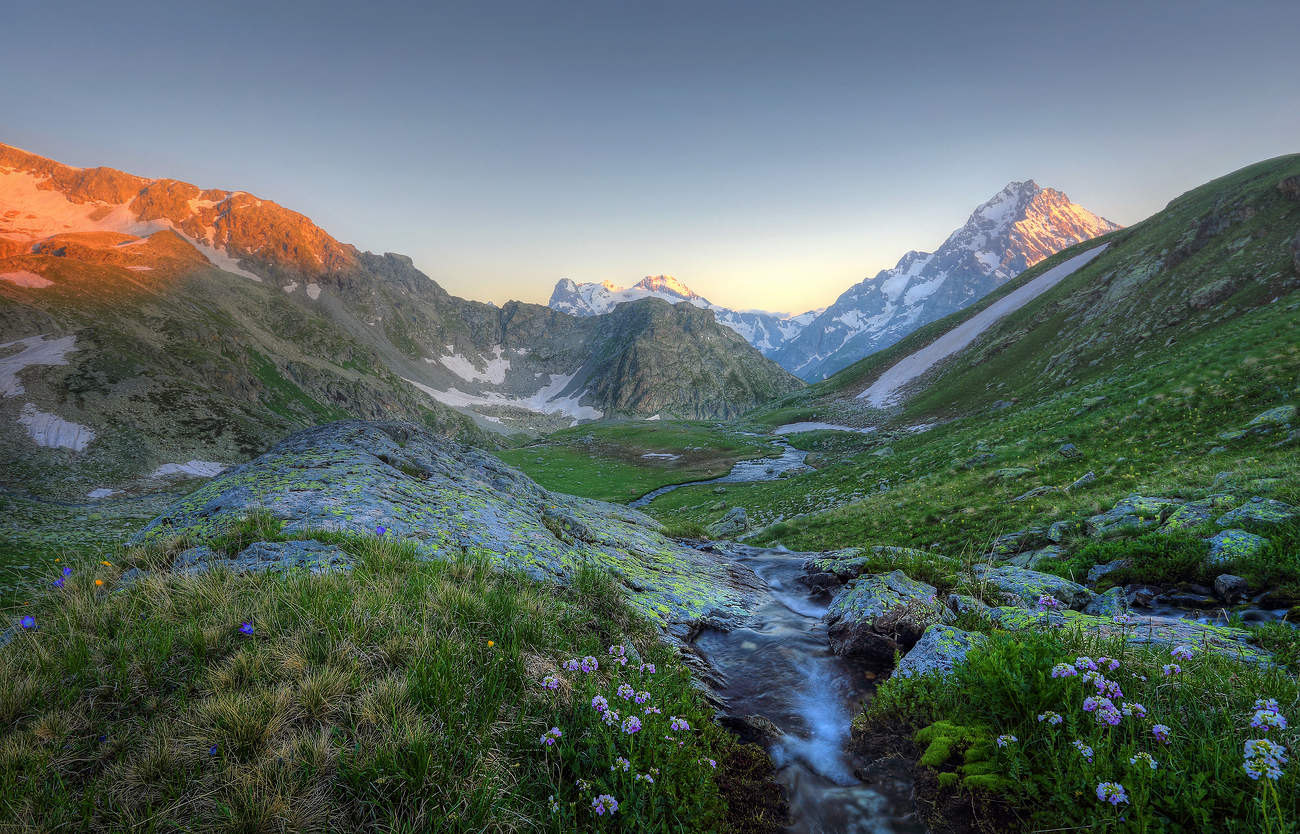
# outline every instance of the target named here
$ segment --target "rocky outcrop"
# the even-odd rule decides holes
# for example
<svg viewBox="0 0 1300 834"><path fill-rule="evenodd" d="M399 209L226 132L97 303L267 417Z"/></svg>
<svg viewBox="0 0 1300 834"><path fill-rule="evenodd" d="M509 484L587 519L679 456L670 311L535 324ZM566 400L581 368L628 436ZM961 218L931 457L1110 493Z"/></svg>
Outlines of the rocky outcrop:
<svg viewBox="0 0 1300 834"><path fill-rule="evenodd" d="M1167 647L1186 645L1198 650L1208 650L1233 658L1255 662L1266 661L1268 655L1250 644L1250 632L1237 628L1202 624L1181 618L1129 615L1119 623L1112 617L1095 616L1071 610L1059 611L1038 611L1017 607L996 607L989 611L990 618L998 627L1011 631L1035 630L1059 628L1075 629L1105 639L1121 637L1134 644Z"/></svg>
<svg viewBox="0 0 1300 834"><path fill-rule="evenodd" d="M566 582L581 565L605 566L621 580L635 605L680 637L700 621L725 624L743 616L758 579L730 562L677 544L662 535L658 522L629 508L550 492L485 452L449 441L413 424L351 421L328 424L289 436L265 454L210 481L173 506L134 537L137 544L181 536L208 543L252 512L265 513L279 522L281 538L310 538L314 530L389 537L411 545L422 558L437 559L471 553L544 580ZM283 559L283 546L269 545L270 555L241 553L238 558Z"/></svg>
<svg viewBox="0 0 1300 834"><path fill-rule="evenodd" d="M173 573L200 573L216 569L222 569L238 572L287 572L304 570L316 574L351 570L354 563L353 557L338 546L309 539L252 543L233 557L227 557L205 545L188 548L177 555L172 566Z"/></svg>
<svg viewBox="0 0 1300 834"><path fill-rule="evenodd" d="M1240 528L1256 532L1266 532L1278 526L1300 520L1300 510L1282 502L1256 497L1250 501L1218 518L1216 523L1222 527Z"/></svg>
<svg viewBox="0 0 1300 834"><path fill-rule="evenodd" d="M1209 546L1205 564L1211 568L1222 568L1263 552L1269 545L1268 539L1240 529L1226 529L1205 540Z"/></svg>
<svg viewBox="0 0 1300 834"><path fill-rule="evenodd" d="M925 583L910 579L899 569L886 574L861 576L853 580L834 597L824 618L831 647L836 654L857 656L878 662L886 662L892 659L895 653L909 649L932 624L952 619L952 612L936 598L936 588Z"/></svg>

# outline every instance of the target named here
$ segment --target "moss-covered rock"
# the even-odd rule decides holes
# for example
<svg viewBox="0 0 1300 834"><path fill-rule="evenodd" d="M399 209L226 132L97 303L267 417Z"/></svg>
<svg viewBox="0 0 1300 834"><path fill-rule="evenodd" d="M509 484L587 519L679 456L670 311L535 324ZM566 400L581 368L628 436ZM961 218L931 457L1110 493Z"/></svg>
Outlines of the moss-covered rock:
<svg viewBox="0 0 1300 834"><path fill-rule="evenodd" d="M1209 551L1206 557L1207 566L1215 568L1226 566L1238 561L1258 554L1269 546L1268 539L1240 529L1227 529L1205 540L1209 545Z"/></svg>
<svg viewBox="0 0 1300 834"><path fill-rule="evenodd" d="M657 521L630 508L550 492L485 452L447 440L413 424L352 421L328 424L291 435L251 462L224 473L175 504L134 537L137 544L183 535L196 544L211 542L252 513L260 513L277 520L285 537L308 537L314 530L393 536L414 545L431 560L462 552L480 552L499 564L543 579L566 581L584 562L605 567L621 579L634 603L654 619L683 634L699 620L726 622L744 615L749 589L759 583L741 567L666 539Z"/></svg>
<svg viewBox="0 0 1300 834"><path fill-rule="evenodd" d="M892 675L903 677L932 674L947 675L959 664L964 661L970 649L987 639L983 634L965 631L941 624L935 624L926 629L923 635L899 662Z"/></svg>
<svg viewBox="0 0 1300 834"><path fill-rule="evenodd" d="M930 625L952 619L953 613L938 600L934 586L911 579L899 569L886 574L862 576L852 581L836 594L824 618L832 650L837 654L859 656L878 661L890 661L896 652L905 651L915 644Z"/></svg>
<svg viewBox="0 0 1300 834"><path fill-rule="evenodd" d="M1220 527L1237 528L1255 532L1265 532L1279 525L1291 523L1300 520L1300 509L1276 500L1255 497L1250 501L1218 518L1216 522Z"/></svg>

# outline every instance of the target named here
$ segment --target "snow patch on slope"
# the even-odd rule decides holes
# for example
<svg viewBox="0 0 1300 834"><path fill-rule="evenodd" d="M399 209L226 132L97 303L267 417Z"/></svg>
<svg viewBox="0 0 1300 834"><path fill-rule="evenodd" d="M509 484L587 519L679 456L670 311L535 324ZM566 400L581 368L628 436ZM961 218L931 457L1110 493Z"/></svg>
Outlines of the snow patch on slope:
<svg viewBox="0 0 1300 834"><path fill-rule="evenodd" d="M962 323L953 328L925 347L906 357L887 370L869 387L858 395L858 399L865 399L873 407L882 408L898 399L899 390L941 361L967 347L981 334L1003 317L1019 309L1088 263L1106 249L1109 244L1104 244L1070 259L1045 272L1013 291Z"/></svg>
<svg viewBox="0 0 1300 834"><path fill-rule="evenodd" d="M37 289L51 286L55 283L38 274L28 271L16 271L12 272L0 273L0 279L20 287Z"/></svg>
<svg viewBox="0 0 1300 834"><path fill-rule="evenodd" d="M549 374L548 383L530 396L514 397L498 392L490 391L477 394L461 391L454 386L446 390L439 390L410 379L403 379L438 402L454 407L463 408L503 406L520 408L542 414L559 414L579 420L602 418L603 411L580 403L581 398L588 392L584 391L565 396L561 396L576 375Z"/></svg>
<svg viewBox="0 0 1300 834"><path fill-rule="evenodd" d="M51 448L67 448L77 452L83 451L95 436L94 431L85 426L67 421L54 414L40 411L31 403L25 403L17 422L23 425L31 439L39 446Z"/></svg>
<svg viewBox="0 0 1300 834"><path fill-rule="evenodd" d="M214 477L226 469L227 465L216 462L193 460L184 463L162 464L149 475L150 478L159 478L177 476Z"/></svg>
<svg viewBox="0 0 1300 834"><path fill-rule="evenodd" d="M75 349L76 336L71 335L55 339L41 335L38 335L0 345L0 351L22 345L22 350L0 358L0 394L6 397L16 396L24 393L24 388L18 377L19 373L27 367L35 365L68 365L66 355Z"/></svg>

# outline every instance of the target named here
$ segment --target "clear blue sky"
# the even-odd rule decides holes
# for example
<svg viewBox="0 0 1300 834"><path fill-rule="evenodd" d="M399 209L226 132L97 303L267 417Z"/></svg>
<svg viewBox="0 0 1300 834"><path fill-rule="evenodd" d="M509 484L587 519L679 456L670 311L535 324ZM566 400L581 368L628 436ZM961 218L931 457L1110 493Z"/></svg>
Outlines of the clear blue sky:
<svg viewBox="0 0 1300 834"><path fill-rule="evenodd" d="M1191 186L1259 159L1300 151L1300 1L1057 2L646 2L276 2L51 2L7 8L0 37L0 140L75 165L103 165L215 187L244 189L306 213L335 236L367 250L403 252L452 292L477 299L545 301L557 278L630 283L647 274L670 272L719 304L797 311L826 304L851 283L893 264L906 249L930 249L1007 181L1032 177L1119 223L1139 221Z"/></svg>

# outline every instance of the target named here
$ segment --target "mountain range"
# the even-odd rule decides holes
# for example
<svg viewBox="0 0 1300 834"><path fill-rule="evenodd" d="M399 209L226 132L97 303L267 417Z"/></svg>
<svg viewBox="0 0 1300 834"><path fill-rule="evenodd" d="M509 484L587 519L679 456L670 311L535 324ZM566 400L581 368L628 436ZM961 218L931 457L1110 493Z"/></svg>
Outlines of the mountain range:
<svg viewBox="0 0 1300 834"><path fill-rule="evenodd" d="M895 266L849 288L830 306L795 315L757 311L736 311L708 301L672 276L650 276L625 289L609 282L578 284L566 278L557 283L549 302L551 308L578 315L603 314L617 305L649 296L687 302L713 311L719 323L733 330L787 370L808 381L819 380L895 342L920 327L973 303L1035 264L1069 246L1117 230L1120 226L1070 201L1064 193L1030 181L1012 182L976 209L964 225L952 233L934 253L908 251Z"/></svg>
<svg viewBox="0 0 1300 834"><path fill-rule="evenodd" d="M713 303L696 293L679 280L669 275L646 276L630 287L623 288L609 282L579 284L569 279L561 279L556 285L547 306L579 317L607 313L618 305L648 297L659 298L674 304L684 302L712 311L718 322L734 331L767 356L795 336L820 313L820 309L796 315L755 310L736 311Z"/></svg>
<svg viewBox="0 0 1300 834"><path fill-rule="evenodd" d="M802 385L699 307L647 298L598 316L576 317L539 305L510 302L500 307L453 297L399 254L376 255L338 241L303 215L241 191L206 189L176 180L139 177L109 168L76 168L0 144L0 467L5 485L69 496L100 495L178 475L212 472L249 457L294 428L343 417L411 419L468 442L491 445L493 432L545 431L586 419L614 416L716 418L733 416Z"/></svg>

